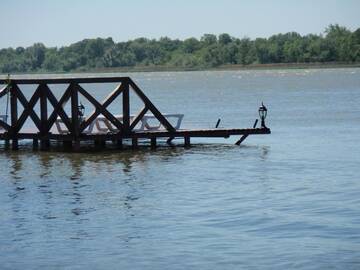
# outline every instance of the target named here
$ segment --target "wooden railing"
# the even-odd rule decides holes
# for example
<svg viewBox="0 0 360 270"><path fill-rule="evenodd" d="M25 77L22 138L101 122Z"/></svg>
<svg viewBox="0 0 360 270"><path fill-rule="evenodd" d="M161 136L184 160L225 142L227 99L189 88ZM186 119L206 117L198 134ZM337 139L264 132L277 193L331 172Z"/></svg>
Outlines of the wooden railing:
<svg viewBox="0 0 360 270"><path fill-rule="evenodd" d="M80 137L85 135L84 130L101 114L113 125L117 128L118 133L125 135L132 133L135 127L147 112L151 112L154 116L166 129L170 133L176 130L141 90L130 77L98 77L96 78L67 78L45 79L26 79L0 80L0 84L7 84L0 92L0 97L5 95L8 88L10 92L10 117L11 121L8 125L5 120L0 119L0 125L7 133L9 139L16 141L19 133L27 119L30 117L39 131L39 137L47 137L56 120L60 118L68 130L73 139L76 140ZM81 86L84 83L88 84L95 83L118 83L115 89L101 102L100 102ZM130 91L133 91L143 102L144 106L136 116L130 119ZM80 121L79 100L79 93L95 107L94 111L84 118L84 121ZM122 122L112 113L107 108L118 98L122 95ZM68 85L58 100L48 86L53 84L65 84ZM37 85L36 89L28 101L21 89L22 85L29 85ZM71 105L71 115L68 115L64 109L64 106L68 101ZM53 111L49 116L48 106L48 102L54 107ZM40 115L36 113L34 108L40 102ZM19 112L18 102L22 104L23 110Z"/></svg>

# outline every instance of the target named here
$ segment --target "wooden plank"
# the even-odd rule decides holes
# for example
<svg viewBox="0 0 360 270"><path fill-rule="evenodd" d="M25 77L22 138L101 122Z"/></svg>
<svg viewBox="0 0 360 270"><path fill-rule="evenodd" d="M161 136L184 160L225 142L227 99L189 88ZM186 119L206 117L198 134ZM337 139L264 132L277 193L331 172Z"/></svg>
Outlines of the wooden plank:
<svg viewBox="0 0 360 270"><path fill-rule="evenodd" d="M129 127L130 127L130 109L129 90L129 86L128 82L123 82L124 86L122 94L122 102L123 116L123 120L124 132L128 133L131 131Z"/></svg>
<svg viewBox="0 0 360 270"><path fill-rule="evenodd" d="M115 126L121 131L123 130L123 126L121 122L112 114L105 108L120 94L122 88L117 91L111 96L102 104L101 104L84 89L80 86L78 84L78 89L81 94L90 102L94 105L96 109L94 111L80 128L81 131L85 129L100 113L104 115L105 119L106 118Z"/></svg>
<svg viewBox="0 0 360 270"><path fill-rule="evenodd" d="M168 138L173 135L176 138L182 138L186 136L193 137L209 137L227 138L234 135L262 135L271 133L270 129L266 128L257 128L253 129L249 129L208 129L186 130L178 130L174 132L162 131L133 132L129 134L115 133L104 134L102 133L82 134L79 138L81 140L93 140L97 139L102 140L111 140L131 138L140 138L149 139L153 137L162 138ZM62 134L50 133L43 138L47 138L57 140L71 140L72 136L68 134ZM22 139L26 139L39 138L39 134L31 132L23 132L16 135Z"/></svg>
<svg viewBox="0 0 360 270"><path fill-rule="evenodd" d="M162 131L151 131L137 132L132 135L141 138L150 138L153 136L166 138L171 137L183 137L187 136L194 137L218 137L227 138L233 135L254 135L269 134L271 133L270 129L261 128L257 128L253 129L252 128L248 129L209 129L187 130L178 130L174 132Z"/></svg>
<svg viewBox="0 0 360 270"><path fill-rule="evenodd" d="M24 110L26 110L30 117L31 118L38 129L39 131L41 128L41 121L40 119L33 109L33 105L32 108L22 92L17 85L14 85L13 88L16 89L16 94L18 99L22 104L24 108ZM39 97L38 90L39 86L31 99L36 95L35 98L35 100L31 100L34 102L34 106L35 105ZM20 130L21 126L19 129L15 124L14 128Z"/></svg>
<svg viewBox="0 0 360 270"><path fill-rule="evenodd" d="M17 150L18 148L18 135L15 129L14 128L18 119L17 97L17 89L19 88L15 88L13 83L11 83L12 85L10 92L10 103L11 123L11 128L10 130L12 142L12 146L13 150Z"/></svg>
<svg viewBox="0 0 360 270"><path fill-rule="evenodd" d="M144 116L148 110L148 109L145 105L144 109L143 107L141 111L140 111L132 122L129 128L131 132L132 129L133 130L138 123Z"/></svg>
<svg viewBox="0 0 360 270"><path fill-rule="evenodd" d="M47 101L48 91L50 91L47 85L41 84L40 85L40 110L41 128L40 133L41 137L45 136L48 132L47 128L48 114L48 106ZM45 139L41 139L40 144L42 150L46 150L51 147L50 146L50 141Z"/></svg>
<svg viewBox="0 0 360 270"><path fill-rule="evenodd" d="M71 124L70 120L63 108L63 105L67 102L71 95L71 88L69 84L69 86L65 91L63 95L60 99L59 102L46 84L47 90L47 97L54 108L54 110L48 119L46 130L47 132L50 131L50 130L57 119L58 115L59 116L69 131L70 131L72 127Z"/></svg>
<svg viewBox="0 0 360 270"><path fill-rule="evenodd" d="M249 134L245 134L247 135L244 135L234 144L239 145L249 136Z"/></svg>
<svg viewBox="0 0 360 270"><path fill-rule="evenodd" d="M178 130L174 132L162 131L138 132L134 132L129 134L113 133L105 134L101 133L83 134L79 137L82 140L93 140L97 139L102 140L111 140L131 138L140 138L149 139L153 137L162 138L168 138L171 136L178 138L182 138L186 136L193 137L211 137L226 138L230 136L237 135L262 135L271 133L270 129L266 128L258 128L254 129L209 129L187 130ZM43 138L47 138L57 140L71 140L73 136L66 134L56 134L50 133ZM38 138L40 134L29 132L18 133L18 138L27 139Z"/></svg>
<svg viewBox="0 0 360 270"><path fill-rule="evenodd" d="M10 106L11 122L12 130L14 126L15 126L18 119L17 99L17 94L16 96L17 88L12 88L10 94Z"/></svg>
<svg viewBox="0 0 360 270"><path fill-rule="evenodd" d="M77 138L79 135L79 107L78 90L77 85L73 83L72 82L70 86L71 88L71 119L72 125L71 134Z"/></svg>
<svg viewBox="0 0 360 270"><path fill-rule="evenodd" d="M176 130L167 120L153 104L141 90L129 77L129 84L130 84L132 88L143 102L144 102L147 107L153 114L157 119L169 132L173 132Z"/></svg>
<svg viewBox="0 0 360 270"><path fill-rule="evenodd" d="M41 125L42 129L39 131L43 134L47 132L46 128L47 124L48 116L48 107L47 100L48 92L49 88L46 85L42 84L39 86L41 87L40 92L40 113Z"/></svg>

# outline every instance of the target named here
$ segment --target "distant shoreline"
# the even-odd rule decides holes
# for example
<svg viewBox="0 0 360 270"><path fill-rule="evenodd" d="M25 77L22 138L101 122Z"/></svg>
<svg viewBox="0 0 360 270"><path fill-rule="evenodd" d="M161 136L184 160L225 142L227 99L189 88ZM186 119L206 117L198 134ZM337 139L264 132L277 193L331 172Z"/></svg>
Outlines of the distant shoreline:
<svg viewBox="0 0 360 270"><path fill-rule="evenodd" d="M284 63L262 64L238 65L239 64L227 65L222 65L217 67L209 68L193 67L195 68L186 68L163 66L147 66L127 67L109 68L93 69L86 71L75 71L72 73L113 73L124 72L128 73L145 72L176 72L199 71L221 71L252 70L262 70L285 69L318 69L341 68L360 68L360 63L337 63L331 62L329 63Z"/></svg>
<svg viewBox="0 0 360 270"><path fill-rule="evenodd" d="M284 63L262 64L238 65L239 64L229 65L222 65L217 67L211 68L184 68L164 66L144 66L128 67L106 68L97 69L81 70L76 70L69 72L49 72L43 71L20 73L10 73L14 75L27 74L63 74L80 73L78 74L87 73L93 74L98 73L126 73L149 72L180 72L203 71L225 71L248 70L279 70L286 69L284 70L293 69L325 69L348 68L360 68L360 63L337 63L332 62L328 63Z"/></svg>

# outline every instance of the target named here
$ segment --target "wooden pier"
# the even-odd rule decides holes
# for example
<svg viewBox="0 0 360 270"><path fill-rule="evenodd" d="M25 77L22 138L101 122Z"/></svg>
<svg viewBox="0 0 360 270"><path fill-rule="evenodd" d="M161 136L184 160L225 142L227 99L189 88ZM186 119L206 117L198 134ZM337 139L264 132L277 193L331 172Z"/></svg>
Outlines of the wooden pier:
<svg viewBox="0 0 360 270"><path fill-rule="evenodd" d="M0 91L0 98L7 96L9 100L9 119L0 118L0 140L4 140L13 150L17 150L19 140L33 140L33 146L45 150L49 149L52 141L62 142L65 147L78 151L82 142L93 141L95 145L104 145L108 141L114 143L121 149L123 140L130 139L133 147L137 147L139 139L148 139L152 148L156 147L158 138L167 139L169 145L174 138L183 138L185 146L189 146L191 137L220 137L227 138L234 135L242 135L237 144L241 143L247 136L259 134L270 134L270 129L266 127L263 120L260 128L255 127L244 129L223 129L219 128L190 130L186 129L176 129L168 120L165 115L161 113L130 77L92 77L90 78L63 78L41 79L16 79L0 80L0 84L5 85ZM101 103L79 84L104 84L106 83L117 83L116 87ZM163 128L159 129L141 130L135 128L148 113L158 120ZM114 127L111 132L85 132L100 116ZM130 116L130 90L134 92L144 104L143 108L134 116ZM79 99L80 95L93 105L94 109L88 116L82 115ZM60 98L56 98L50 87L56 84L67 85ZM22 89L24 85L35 85L35 90L28 100ZM67 132L63 134L53 129L57 120L65 125ZM110 112L108 108L113 102L118 102L121 115ZM24 124L30 118L36 127L28 130L24 129ZM71 104L69 113L64 108L66 103ZM54 108L49 111L49 103ZM34 109L38 104L39 110Z"/></svg>

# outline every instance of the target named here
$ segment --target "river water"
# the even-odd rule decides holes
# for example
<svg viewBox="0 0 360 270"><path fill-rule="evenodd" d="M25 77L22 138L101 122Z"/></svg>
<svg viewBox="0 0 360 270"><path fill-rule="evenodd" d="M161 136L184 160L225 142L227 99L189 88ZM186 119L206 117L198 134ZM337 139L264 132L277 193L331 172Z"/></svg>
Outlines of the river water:
<svg viewBox="0 0 360 270"><path fill-rule="evenodd" d="M6 150L0 144L0 269L300 269L360 269L360 142L360 69L314 69L312 70L231 71L152 73L129 74L161 111L171 113L185 113L183 125L190 128L213 127L220 117L222 127L251 127L257 115L257 108L263 100L269 109L267 124L272 130L272 135L248 137L241 147L235 146L236 136L229 139L197 139L191 148L161 146L154 151L145 146L135 150L75 153L57 152L33 152L26 143L16 152ZM106 95L108 91L98 89L98 96Z"/></svg>

